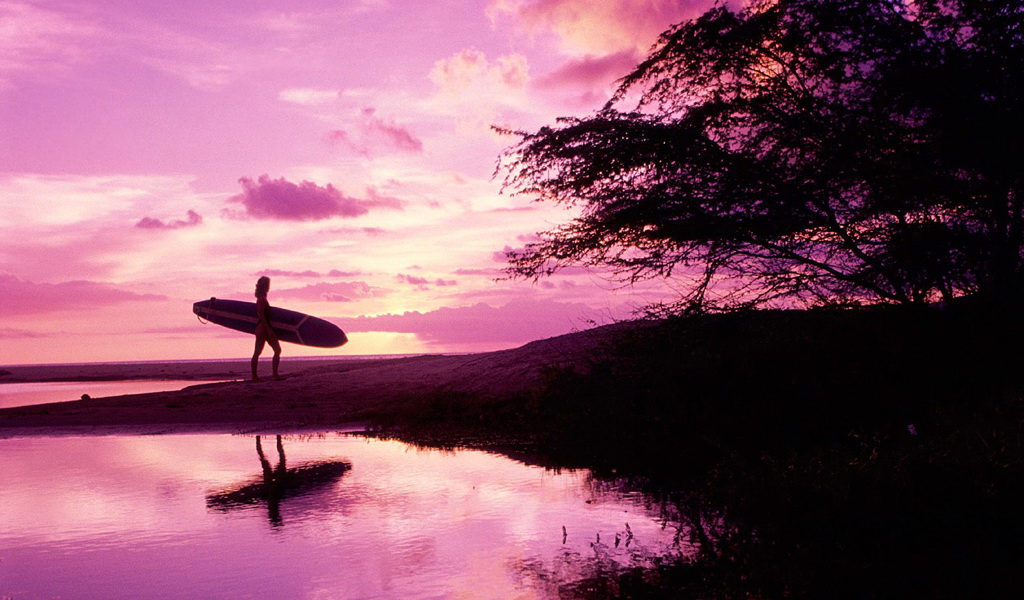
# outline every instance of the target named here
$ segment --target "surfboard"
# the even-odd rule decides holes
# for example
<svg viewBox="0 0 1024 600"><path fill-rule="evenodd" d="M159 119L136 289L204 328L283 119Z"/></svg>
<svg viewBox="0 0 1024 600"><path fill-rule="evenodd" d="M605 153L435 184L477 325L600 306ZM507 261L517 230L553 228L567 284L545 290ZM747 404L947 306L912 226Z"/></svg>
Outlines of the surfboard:
<svg viewBox="0 0 1024 600"><path fill-rule="evenodd" d="M344 332L337 326L323 319L287 309L271 306L270 311L270 325L281 341L313 347L332 348L344 345L348 340ZM252 302L212 298L193 304L193 312L204 320L241 332L254 334L258 323L256 304Z"/></svg>

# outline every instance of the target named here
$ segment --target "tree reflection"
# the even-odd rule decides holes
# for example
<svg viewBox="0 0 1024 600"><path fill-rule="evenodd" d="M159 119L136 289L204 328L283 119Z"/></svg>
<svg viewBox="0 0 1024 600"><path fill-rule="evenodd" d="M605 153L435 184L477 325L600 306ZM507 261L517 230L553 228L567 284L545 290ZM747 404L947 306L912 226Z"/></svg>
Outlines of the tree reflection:
<svg viewBox="0 0 1024 600"><path fill-rule="evenodd" d="M351 468L350 462L342 461L312 461L288 469L282 436L276 435L276 447L278 456L277 465L273 466L264 451L261 436L256 436L256 449L262 472L261 476L255 477L244 483L207 494L206 503L208 508L223 512L266 504L270 523L275 527L283 525L281 503L286 499L323 492Z"/></svg>

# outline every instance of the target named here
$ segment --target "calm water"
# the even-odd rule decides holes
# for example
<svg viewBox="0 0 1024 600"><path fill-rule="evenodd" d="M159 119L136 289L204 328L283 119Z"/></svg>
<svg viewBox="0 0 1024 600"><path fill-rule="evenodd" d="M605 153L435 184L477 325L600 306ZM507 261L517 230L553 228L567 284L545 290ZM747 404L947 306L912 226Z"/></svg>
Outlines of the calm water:
<svg viewBox="0 0 1024 600"><path fill-rule="evenodd" d="M0 408L6 408L54 402L62 402L81 399L84 393L94 398L133 394L178 390L193 385L212 383L215 381L187 380L137 380L133 381L58 382L0 383Z"/></svg>
<svg viewBox="0 0 1024 600"><path fill-rule="evenodd" d="M402 443L335 434L318 436L262 437L259 455L256 436L195 435L26 438L0 439L0 598L310 598L543 598L556 594L550 576L571 581L582 563L604 568L646 560L672 549L673 527L664 525L640 496L615 492L591 483L586 472L554 472L483 452L423 450Z"/></svg>

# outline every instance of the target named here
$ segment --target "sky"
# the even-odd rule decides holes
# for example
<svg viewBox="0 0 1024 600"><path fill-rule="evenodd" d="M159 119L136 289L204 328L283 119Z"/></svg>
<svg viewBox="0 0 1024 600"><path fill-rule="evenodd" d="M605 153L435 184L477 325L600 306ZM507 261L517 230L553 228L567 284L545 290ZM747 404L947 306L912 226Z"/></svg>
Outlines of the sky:
<svg viewBox="0 0 1024 600"><path fill-rule="evenodd" d="M663 30L710 7L709 0L152 0L0 0L0 364L227 358L249 355L252 337L196 320L191 304L212 297L252 300L255 279L271 276L270 303L323 317L343 327L351 342L341 349L324 350L285 345L285 356L471 352L507 348L627 317L638 307L665 297L657 286L626 288L606 275L577 267L537 282L504 278L505 254L573 217L566 209L504 192L495 168L502 150L516 142L492 127L532 131L562 116L586 116L602 106L618 80L640 61Z"/></svg>

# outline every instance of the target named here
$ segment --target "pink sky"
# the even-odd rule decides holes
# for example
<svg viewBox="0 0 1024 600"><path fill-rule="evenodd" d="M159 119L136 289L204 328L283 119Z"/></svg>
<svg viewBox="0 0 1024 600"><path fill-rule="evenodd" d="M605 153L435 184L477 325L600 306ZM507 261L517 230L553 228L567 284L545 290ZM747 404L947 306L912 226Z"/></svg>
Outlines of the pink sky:
<svg viewBox="0 0 1024 600"><path fill-rule="evenodd" d="M605 277L578 268L539 283L500 280L503 253L572 216L560 209L500 193L500 181L492 177L498 154L514 141L493 134L491 125L530 130L564 115L585 115L601 106L614 86L670 24L704 11L711 1L629 0L294 0L137 2L133 0L0 0L0 307L0 364L237 357L250 353L249 338L222 328L198 324L190 304L211 297L251 299L255 279L264 272L272 276L271 303L328 318L347 330L351 343L337 352L286 346L285 355L450 352L506 348L628 315L631 308L660 298L655 290L623 289Z"/></svg>

